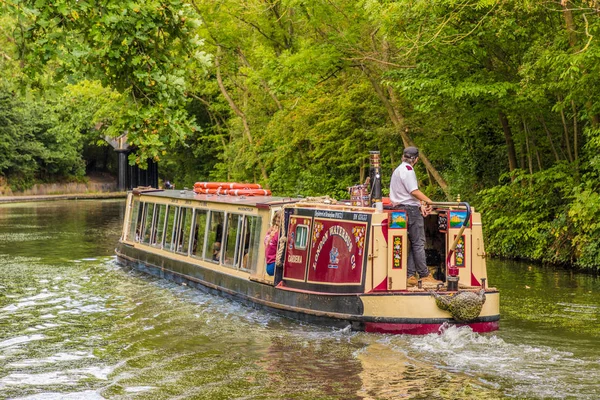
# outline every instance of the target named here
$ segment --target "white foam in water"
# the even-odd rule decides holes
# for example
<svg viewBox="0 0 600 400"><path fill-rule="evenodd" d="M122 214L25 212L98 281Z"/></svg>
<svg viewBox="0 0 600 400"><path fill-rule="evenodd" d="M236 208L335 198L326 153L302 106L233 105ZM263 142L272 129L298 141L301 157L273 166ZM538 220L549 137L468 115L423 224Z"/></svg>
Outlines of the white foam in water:
<svg viewBox="0 0 600 400"><path fill-rule="evenodd" d="M11 400L104 400L105 398L96 392L91 390L87 391L70 393L42 393L29 396L14 398L9 399Z"/></svg>
<svg viewBox="0 0 600 400"><path fill-rule="evenodd" d="M81 288L81 285L71 282L67 284L66 283L65 287L70 287Z"/></svg>
<svg viewBox="0 0 600 400"><path fill-rule="evenodd" d="M53 364L61 362L68 362L75 361L83 359L87 359L96 358L93 354L87 352L81 351L77 351L70 353L58 353L52 356L46 358L40 359L31 359L18 362L15 362L8 364L8 367L19 368L36 366L48 364Z"/></svg>
<svg viewBox="0 0 600 400"><path fill-rule="evenodd" d="M45 299L56 296L55 295L55 293L49 292L46 291L48 290L44 290L42 293L20 300L20 302L33 301Z"/></svg>
<svg viewBox="0 0 600 400"><path fill-rule="evenodd" d="M41 334L33 334L35 335L26 336L22 336L16 337L2 341L0 341L0 348L4 348L24 343L26 343L37 340L41 340L45 338L45 336Z"/></svg>
<svg viewBox="0 0 600 400"><path fill-rule="evenodd" d="M494 335L482 335L475 333L468 327L451 327L446 328L441 334L409 337L407 343L412 350L419 353L419 358L424 358L434 363L441 368L477 376L483 384L491 385L497 388L498 384L490 381L501 382L508 396L520 398L565 398L574 396L578 398L597 398L589 392L595 386L594 381L598 371L589 370L576 384L572 380L573 371L577 371L589 362L576 358L571 352L558 350L550 347L508 343ZM585 397L586 390L591 397ZM399 348L395 350L403 351L405 349Z"/></svg>
<svg viewBox="0 0 600 400"><path fill-rule="evenodd" d="M4 388L8 386L19 386L21 387L25 385L34 386L63 385L77 385L79 381L89 379L90 375L100 380L107 380L109 375L114 369L114 367L90 367L86 368L61 371L56 371L41 373L34 373L30 374L24 373L15 373L7 375L0 379L0 388Z"/></svg>
<svg viewBox="0 0 600 400"><path fill-rule="evenodd" d="M135 386L133 387L126 387L124 390L129 393L136 393L143 392L155 389L157 388L150 386Z"/></svg>
<svg viewBox="0 0 600 400"><path fill-rule="evenodd" d="M73 371L74 372L87 374L92 375L97 379L102 380L106 380L108 379L108 375L113 372L114 368L115 367L109 366L105 367L90 367L77 370Z"/></svg>
<svg viewBox="0 0 600 400"><path fill-rule="evenodd" d="M24 301L20 300L16 306L16 309L25 308L26 308L38 305L39 304L34 301Z"/></svg>
<svg viewBox="0 0 600 400"><path fill-rule="evenodd" d="M75 384L77 380L74 380L60 371L53 371L53 372L34 374L16 373L8 375L0 379L0 388L8 386L17 386L28 385L32 386L59 385L57 384L71 385Z"/></svg>

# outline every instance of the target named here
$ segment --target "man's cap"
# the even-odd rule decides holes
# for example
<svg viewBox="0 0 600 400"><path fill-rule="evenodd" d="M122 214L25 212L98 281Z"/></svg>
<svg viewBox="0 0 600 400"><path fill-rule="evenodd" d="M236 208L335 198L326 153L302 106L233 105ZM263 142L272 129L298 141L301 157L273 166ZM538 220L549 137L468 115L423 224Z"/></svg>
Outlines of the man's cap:
<svg viewBox="0 0 600 400"><path fill-rule="evenodd" d="M418 157L419 153L418 148L414 147L411 146L404 149L403 154L403 156L407 157L412 158Z"/></svg>

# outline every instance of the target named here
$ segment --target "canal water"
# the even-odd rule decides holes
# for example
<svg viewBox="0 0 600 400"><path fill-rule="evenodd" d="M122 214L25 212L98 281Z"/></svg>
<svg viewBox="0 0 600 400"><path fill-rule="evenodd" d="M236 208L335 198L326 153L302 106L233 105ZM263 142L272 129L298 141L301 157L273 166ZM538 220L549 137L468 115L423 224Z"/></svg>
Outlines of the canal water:
<svg viewBox="0 0 600 400"><path fill-rule="evenodd" d="M124 209L121 201L80 200L0 205L0 399L418 399L600 399L600 281L594 277L530 264L490 260L488 264L489 283L501 289L501 330L487 334L475 334L468 328L449 328L439 335L416 336L367 334L298 323L127 269L116 264L113 253L119 236Z"/></svg>

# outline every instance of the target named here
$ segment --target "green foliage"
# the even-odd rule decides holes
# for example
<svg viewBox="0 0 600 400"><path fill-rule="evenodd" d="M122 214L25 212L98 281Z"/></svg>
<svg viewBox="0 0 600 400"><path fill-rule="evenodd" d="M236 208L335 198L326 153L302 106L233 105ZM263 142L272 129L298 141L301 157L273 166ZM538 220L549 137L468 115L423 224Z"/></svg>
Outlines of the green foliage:
<svg viewBox="0 0 600 400"><path fill-rule="evenodd" d="M365 179L368 173L368 161L369 151L380 147L382 141L381 126L385 124L385 113L377 104L366 83L349 83L346 85L324 84L313 90L289 112L281 111L270 122L265 133L264 141L270 144L271 148L265 160L273 168L269 182L272 188L279 193L291 195L321 195L327 193L339 198L347 198L347 187L360 183Z"/></svg>
<svg viewBox="0 0 600 400"><path fill-rule="evenodd" d="M600 265L600 243L598 239L600 236L600 197L597 184L595 188L589 187L578 190L568 210L568 215L574 234L572 242L572 251L577 264L582 268L598 270Z"/></svg>
<svg viewBox="0 0 600 400"><path fill-rule="evenodd" d="M509 183L485 190L480 193L482 212L488 238L487 247L490 253L506 257L521 258L557 263L575 263L588 268L598 264L600 249L595 239L600 231L600 225L597 221L600 214L598 193L591 190L578 187L574 176L575 168L567 163L561 163L549 169L530 175L518 170L511 176L513 180Z"/></svg>
<svg viewBox="0 0 600 400"><path fill-rule="evenodd" d="M50 1L37 0L33 1L4 2L5 6L15 17L21 29L14 31L13 38L18 47L18 53L30 77L40 76L50 66L56 80L66 77L79 80L84 77L98 80L130 98L125 107L106 127L107 135L115 137L128 132L128 142L137 149L137 156L132 159L140 163L150 157L158 160L161 154L175 143L181 142L197 128L185 109L186 105L187 76L202 70L208 62L208 56L201 50L202 42L193 31L201 24L192 6L180 0L130 2L83 0L75 2L67 0Z"/></svg>
<svg viewBox="0 0 600 400"><path fill-rule="evenodd" d="M0 140L1 144L0 153L0 174L7 178L10 185L17 190L29 187L38 180L49 181L60 179L70 179L82 176L85 172L84 164L81 155L81 143L78 132L64 132L57 128L58 121L50 106L42 99L34 101L24 101L15 94L4 87L0 87Z"/></svg>
<svg viewBox="0 0 600 400"><path fill-rule="evenodd" d="M527 0L446 0L354 1L168 0L130 1L11 0L0 2L0 72L8 78L6 93L25 87L4 104L5 149L20 148L15 154L0 154L1 171L16 178L12 165L22 165L24 177L79 175L76 159L83 144L99 143L103 135L117 136L127 132L129 142L136 150L130 161L142 164L149 158L159 161L163 177L184 188L204 179L260 182L280 195L328 195L347 197L346 188L366 179L369 150L381 150L384 193L406 143L417 145L430 163L416 165L422 189L436 201L458 196L483 209L489 250L496 255L568 263L594 269L599 265L598 182L600 167L600 9L594 1L538 2ZM9 126L25 127L14 133Z"/></svg>

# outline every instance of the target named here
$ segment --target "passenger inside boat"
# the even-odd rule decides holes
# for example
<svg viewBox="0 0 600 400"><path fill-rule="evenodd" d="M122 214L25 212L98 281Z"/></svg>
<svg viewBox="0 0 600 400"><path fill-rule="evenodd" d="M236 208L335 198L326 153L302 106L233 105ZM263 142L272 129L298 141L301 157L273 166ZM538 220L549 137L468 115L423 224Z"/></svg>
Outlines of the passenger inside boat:
<svg viewBox="0 0 600 400"><path fill-rule="evenodd" d="M265 245L266 271L269 276L274 276L275 267L277 252L277 248L279 237L279 227L280 215L279 213L275 213L272 218L271 225L268 230L264 241Z"/></svg>
<svg viewBox="0 0 600 400"><path fill-rule="evenodd" d="M209 237L208 236L207 250L212 252L210 257L212 261L219 262L221 259L221 255L223 235L224 212L211 212L210 216Z"/></svg>
<svg viewBox="0 0 600 400"><path fill-rule="evenodd" d="M242 260L242 269L246 269L248 265L248 261L250 244L250 232L248 231L247 220L244 220L244 233L245 231L244 242Z"/></svg>
<svg viewBox="0 0 600 400"><path fill-rule="evenodd" d="M212 260L217 262L220 260L220 256L221 244L220 242L215 242L213 245L213 251Z"/></svg>

